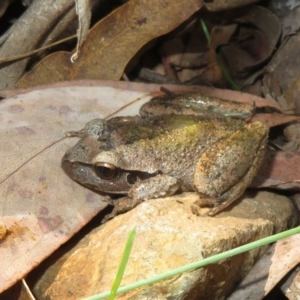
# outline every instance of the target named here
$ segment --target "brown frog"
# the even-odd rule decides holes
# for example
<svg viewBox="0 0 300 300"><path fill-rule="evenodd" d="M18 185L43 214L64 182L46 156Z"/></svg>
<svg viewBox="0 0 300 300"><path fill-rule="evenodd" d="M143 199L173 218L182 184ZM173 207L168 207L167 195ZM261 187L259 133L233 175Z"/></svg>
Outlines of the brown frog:
<svg viewBox="0 0 300 300"><path fill-rule="evenodd" d="M159 97L153 99L141 107L140 112L141 116L117 117L107 120L101 119L95 119L87 123L84 129L68 134L82 138L72 149L68 150L62 159L62 167L69 177L85 186L94 190L110 194L122 194L127 196L109 202L116 207L108 218L129 210L145 200L172 195L178 191L196 191L201 195L200 200L191 207L193 212L197 214L197 205L202 206L208 205L212 207L210 215L216 214L242 195L255 176L264 156L268 135L268 129L266 125L260 122L247 123L243 120L235 118L246 118L252 115L254 106L237 102L210 98L197 94Z"/></svg>

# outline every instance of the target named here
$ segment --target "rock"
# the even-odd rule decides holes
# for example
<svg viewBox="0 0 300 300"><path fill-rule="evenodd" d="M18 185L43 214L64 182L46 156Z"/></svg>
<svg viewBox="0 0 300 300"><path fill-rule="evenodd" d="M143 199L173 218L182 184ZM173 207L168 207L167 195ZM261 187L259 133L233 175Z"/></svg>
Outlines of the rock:
<svg viewBox="0 0 300 300"><path fill-rule="evenodd" d="M190 210L190 206L199 196L194 193L186 193L172 197L146 201L131 211L117 217L100 227L95 229L88 235L74 248L62 257L43 274L34 289L39 299L77 299L110 290L115 277L129 232L135 227L136 237L134 243L121 285L123 286L202 259L259 239L295 226L296 222L293 206L288 198L264 191L255 193L249 193L238 203L215 217L193 215ZM251 268L256 260L263 254L267 247L265 246L200 269L185 273L164 281L119 295L117 299L221 299L227 296Z"/></svg>

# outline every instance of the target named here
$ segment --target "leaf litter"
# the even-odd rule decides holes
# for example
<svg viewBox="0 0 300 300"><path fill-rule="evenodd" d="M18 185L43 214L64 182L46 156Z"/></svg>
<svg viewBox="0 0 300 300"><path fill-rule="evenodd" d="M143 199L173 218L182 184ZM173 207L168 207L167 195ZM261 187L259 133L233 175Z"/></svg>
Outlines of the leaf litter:
<svg viewBox="0 0 300 300"><path fill-rule="evenodd" d="M202 15L211 33L212 42L209 48L198 25L199 16L191 15L203 6L201 1L190 3L186 0L176 4L169 3L165 10L155 4L137 0L129 2L110 14L91 29L84 42L78 60L73 66L70 62L71 52L57 52L44 58L30 72L23 74L28 60L12 72L12 81L3 80L3 87L14 87L16 79L23 75L18 84L23 90L1 90L0 94L7 99L1 101L1 130L5 140L0 141L3 160L3 172L0 180L4 179L21 165L29 160L23 167L0 184L2 217L0 225L1 246L0 255L5 258L0 274L0 290L6 289L67 240L96 214L106 206L105 198L85 190L70 180L60 171L60 159L64 153L75 141L71 139L64 139L30 160L37 153L64 136L65 131L81 129L91 118L108 116L116 111L120 114L137 114L139 106L153 95L159 94L160 85L126 82L94 81L90 79L119 80L125 71L131 81L141 80L136 76L138 70L147 68L178 83L201 84L228 88L228 84L221 73L216 58L216 54L230 71L230 75L242 89L255 95L215 89L211 87L179 86L167 86L170 90L180 92L200 92L218 97L255 103L262 112L253 117L267 123L277 135L281 134L282 140L294 145L295 152L275 150L285 148L274 139L275 148L269 151L258 175L252 186L299 191L299 171L295 166L299 165L299 120L297 115L300 105L297 97L299 84L298 60L296 56L291 56L299 46L297 10L286 16L283 23L284 41L277 50L281 29L280 20L269 10L261 6L253 6L249 9L239 8L228 15L223 13L222 18L224 24L220 24L211 16ZM146 44L154 39L173 30L189 18L189 22L169 34L159 43L164 51L157 51L163 59L161 63L153 53L154 43ZM81 80L36 88L29 88L36 85L52 83L72 79ZM220 8L209 3L206 8L217 16ZM1 57L7 55L3 46L0 50ZM32 41L30 49L35 49L37 44ZM2 68L3 76L7 75L8 69ZM298 243L295 239L292 247L298 247ZM282 114L281 111L290 111L290 115ZM17 49L26 52L30 48ZM281 133L282 126L286 126L286 130ZM138 51L145 45L143 53ZM133 59L140 60L139 66ZM10 66L18 66L17 61ZM53 13L54 19L59 14Z"/></svg>

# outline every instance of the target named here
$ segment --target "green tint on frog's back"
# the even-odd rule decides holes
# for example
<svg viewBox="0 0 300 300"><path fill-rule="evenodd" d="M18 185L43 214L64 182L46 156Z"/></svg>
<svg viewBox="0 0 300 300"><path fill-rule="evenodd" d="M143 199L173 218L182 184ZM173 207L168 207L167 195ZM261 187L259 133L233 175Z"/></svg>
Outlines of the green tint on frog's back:
<svg viewBox="0 0 300 300"><path fill-rule="evenodd" d="M114 144L110 146L112 151L118 152L122 157L125 164L121 166L127 170L131 170L142 171L152 173L158 172L163 174L167 174L180 177L181 174L190 174L189 178L183 178L191 183L194 163L206 149L221 139L229 136L244 126L244 122L240 120L236 120L228 118L222 118L214 119L196 116L186 115L167 115L162 117L153 117L146 120L141 119L139 124L128 126L128 124L120 123L111 132L112 140L114 140ZM188 168L190 172L183 170Z"/></svg>

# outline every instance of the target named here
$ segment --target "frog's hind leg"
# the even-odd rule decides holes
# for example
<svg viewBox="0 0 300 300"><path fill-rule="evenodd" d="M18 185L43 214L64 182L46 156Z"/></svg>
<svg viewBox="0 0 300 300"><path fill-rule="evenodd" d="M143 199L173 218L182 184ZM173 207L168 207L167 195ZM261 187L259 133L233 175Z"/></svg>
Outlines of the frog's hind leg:
<svg viewBox="0 0 300 300"><path fill-rule="evenodd" d="M193 205L205 206L206 202L211 203L214 207L209 213L209 215L215 215L221 211L241 196L252 181L256 174L263 160L265 151L268 133L268 129L262 122L254 122L249 124L229 137L215 144L204 153L197 163L194 178L194 184L197 191L201 194L206 195L208 199L201 199ZM191 209L195 214L195 206Z"/></svg>
<svg viewBox="0 0 300 300"><path fill-rule="evenodd" d="M254 168L250 168L241 181L222 195L217 198L216 199L215 207L210 210L208 214L208 215L213 216L224 210L226 208L236 200L242 196L245 191L245 190L252 181L256 174L256 170ZM245 183L247 183L246 187Z"/></svg>

